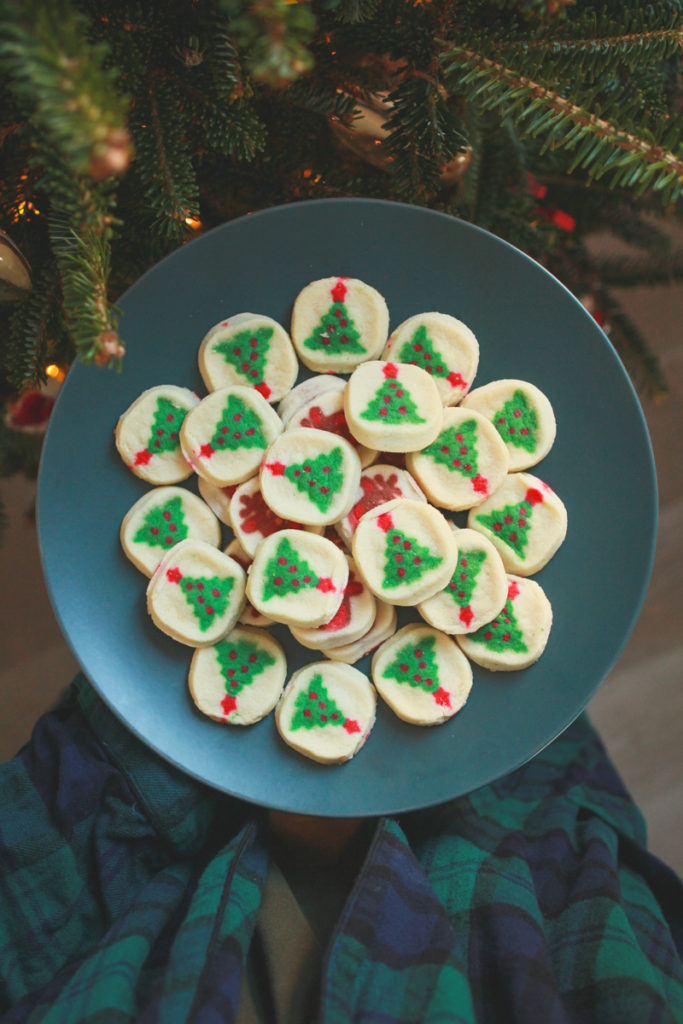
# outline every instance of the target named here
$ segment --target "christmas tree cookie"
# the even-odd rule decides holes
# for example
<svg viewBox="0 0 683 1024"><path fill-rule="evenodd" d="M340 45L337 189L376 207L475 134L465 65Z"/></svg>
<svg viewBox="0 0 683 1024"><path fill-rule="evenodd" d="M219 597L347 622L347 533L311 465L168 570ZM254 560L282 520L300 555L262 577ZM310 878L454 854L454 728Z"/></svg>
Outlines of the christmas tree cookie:
<svg viewBox="0 0 683 1024"><path fill-rule="evenodd" d="M314 627L330 621L337 612L342 602L349 572L347 561L342 551L326 538L302 530L284 530L268 536L258 548L250 569L247 585L247 597L257 611L277 622L297 627Z"/></svg>
<svg viewBox="0 0 683 1024"><path fill-rule="evenodd" d="M291 627L292 636L304 647L326 653L332 648L354 642L369 631L374 621L376 612L376 600L361 578L351 558L347 558L349 574L341 605L333 617L326 623L315 628Z"/></svg>
<svg viewBox="0 0 683 1024"><path fill-rule="evenodd" d="M218 487L240 483L255 473L268 446L282 431L282 423L267 401L255 389L239 386L224 388L211 393L200 402L185 419L180 434L181 447L186 458L201 477Z"/></svg>
<svg viewBox="0 0 683 1024"><path fill-rule="evenodd" d="M349 511L359 483L361 469L359 459L353 446L342 438L323 430L304 428L286 430L271 446L261 464L260 477L261 491L266 504L281 518L308 525L323 526L333 523Z"/></svg>
<svg viewBox="0 0 683 1024"><path fill-rule="evenodd" d="M413 478L406 470L383 463L374 465L362 471L352 510L334 526L347 547L351 547L353 535L362 516L367 512L381 504L400 498L426 502L426 498Z"/></svg>
<svg viewBox="0 0 683 1024"><path fill-rule="evenodd" d="M187 539L201 540L215 547L220 544L221 534L219 522L208 506L197 496L184 488L171 486L156 488L144 495L131 508L123 519L120 530L120 541L125 554L141 572L150 578L164 554L181 541Z"/></svg>
<svg viewBox="0 0 683 1024"><path fill-rule="evenodd" d="M451 510L464 510L480 504L498 489L507 474L509 458L505 444L491 423L478 413L460 408L445 408L442 428L434 441L420 451L406 454L406 465L432 503L439 507Z"/></svg>
<svg viewBox="0 0 683 1024"><path fill-rule="evenodd" d="M442 513L427 503L402 498L376 507L365 514L359 523L353 538L352 552L355 563L369 588L376 596L389 603L401 606L409 606L425 600L442 590L451 578L456 566L458 554L455 534Z"/></svg>
<svg viewBox="0 0 683 1024"><path fill-rule="evenodd" d="M239 564L223 552L203 542L188 539L181 542L165 555L157 567L147 587L147 609L156 626L175 640L192 647L207 646L215 643L228 633L236 623L244 602L245 584L245 573Z"/></svg>
<svg viewBox="0 0 683 1024"><path fill-rule="evenodd" d="M325 373L306 378L294 387L280 402L277 407L277 411L285 427L294 414L317 397L330 391L336 391L343 392L347 382L345 378L331 374Z"/></svg>
<svg viewBox="0 0 683 1024"><path fill-rule="evenodd" d="M286 429L297 428L311 428L327 431L343 438L354 447L362 467L366 467L376 460L379 452L361 445L354 437L349 430L344 409L344 401L343 392L335 390L329 390L305 404L293 414L288 423Z"/></svg>
<svg viewBox="0 0 683 1024"><path fill-rule="evenodd" d="M484 534L494 545L500 554L507 572L513 572L521 576L529 576L539 571L557 551L566 536L567 526L567 513L564 504L551 488L537 477L527 473L515 473L509 475L491 498L469 512L467 526Z"/></svg>
<svg viewBox="0 0 683 1024"><path fill-rule="evenodd" d="M329 649L325 652L326 656L333 660L354 664L376 648L381 643L395 633L397 621L397 612L394 606L376 599L376 615L371 627L365 634L356 641Z"/></svg>
<svg viewBox="0 0 683 1024"><path fill-rule="evenodd" d="M323 527L305 527L296 522L283 519L274 512L266 503L261 492L258 476L254 476L236 487L231 502L231 520L235 536L251 560L258 547L266 536L283 529L306 529L319 533L323 533Z"/></svg>
<svg viewBox="0 0 683 1024"><path fill-rule="evenodd" d="M461 407L476 411L491 421L505 443L509 454L509 470L513 472L528 468L538 463L550 450L556 437L556 420L551 404L541 390L529 382L512 379L503 379L495 381L471 391L463 402Z"/></svg>
<svg viewBox="0 0 683 1024"><path fill-rule="evenodd" d="M418 610L427 623L444 632L453 635L473 632L493 618L501 609L506 599L507 591L506 573L500 556L491 542L477 531L466 529L459 530L453 526L458 547L458 562L450 580L441 592L418 605Z"/></svg>
<svg viewBox="0 0 683 1024"><path fill-rule="evenodd" d="M115 431L115 445L122 459L135 475L148 482L156 485L177 483L189 477L192 471L181 449L180 432L187 413L199 404L199 398L189 389L170 385L163 385L145 390L119 418Z"/></svg>
<svg viewBox="0 0 683 1024"><path fill-rule="evenodd" d="M286 659L281 645L265 631L236 626L228 635L213 646L196 649L192 658L188 679L189 691L198 711L217 721L237 725L250 725L262 719L274 709L283 689L287 670Z"/></svg>
<svg viewBox="0 0 683 1024"><path fill-rule="evenodd" d="M377 290L358 279L331 277L312 282L301 291L294 302L291 323L291 337L300 359L308 368L320 373L329 372L349 372L360 363L378 356L388 337L389 315L385 300Z"/></svg>
<svg viewBox="0 0 683 1024"><path fill-rule="evenodd" d="M434 312L427 312L410 317L393 330L382 354L383 359L419 366L431 375L434 380L444 405L458 404L469 391L477 371L479 359L479 345L476 337L469 327L451 315Z"/></svg>
<svg viewBox="0 0 683 1024"><path fill-rule="evenodd" d="M362 364L352 373L344 393L344 403L348 426L357 441L369 448L384 452L404 452L420 450L434 440L442 427L443 406L433 378L425 371L416 366L374 360Z"/></svg>
<svg viewBox="0 0 683 1024"><path fill-rule="evenodd" d="M261 314L240 313L218 323L205 336L199 348L198 362L201 375L208 390L214 391L227 386L240 385L254 387L269 403L277 402L291 390L298 373L298 362L290 338L282 326L274 320Z"/></svg>
<svg viewBox="0 0 683 1024"><path fill-rule="evenodd" d="M525 669L539 659L546 646L551 629L553 616L551 604L540 585L532 580L509 574L507 580L508 586L507 597L503 608L491 621L472 633L458 636L457 641L462 650L470 660L492 671L510 671Z"/></svg>
<svg viewBox="0 0 683 1024"><path fill-rule="evenodd" d="M379 647L372 659L371 674L377 691L398 717L415 725L436 725L445 722L464 706L472 685L472 672L470 664L452 639L436 629L419 624L411 624L404 627Z"/></svg>
<svg viewBox="0 0 683 1024"><path fill-rule="evenodd" d="M364 674L347 664L322 661L311 663L293 674L282 695L276 709L275 718L277 729L285 743L304 756L323 764L343 763L353 757L364 744L375 722L376 710L376 694L373 686Z"/></svg>

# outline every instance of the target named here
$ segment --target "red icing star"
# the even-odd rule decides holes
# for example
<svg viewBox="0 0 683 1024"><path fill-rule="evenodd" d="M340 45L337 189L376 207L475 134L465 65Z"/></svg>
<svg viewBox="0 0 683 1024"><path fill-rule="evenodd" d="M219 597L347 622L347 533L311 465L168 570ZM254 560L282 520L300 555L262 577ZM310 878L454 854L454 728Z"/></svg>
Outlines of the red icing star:
<svg viewBox="0 0 683 1024"><path fill-rule="evenodd" d="M488 494L488 480L478 473L472 480L472 484L475 492L484 494Z"/></svg>
<svg viewBox="0 0 683 1024"><path fill-rule="evenodd" d="M396 378L398 373L398 367L394 363L389 362L384 366L382 371L385 378Z"/></svg>
<svg viewBox="0 0 683 1024"><path fill-rule="evenodd" d="M147 465L152 457L152 453L145 449L139 451L135 454L135 458L134 465Z"/></svg>
<svg viewBox="0 0 683 1024"><path fill-rule="evenodd" d="M271 394L271 388L264 382L262 382L256 385L255 385L254 389L260 393L265 399L269 398Z"/></svg>
<svg viewBox="0 0 683 1024"><path fill-rule="evenodd" d="M525 500L529 502L532 506L543 502L543 496L539 490L535 488L529 488L526 493Z"/></svg>
<svg viewBox="0 0 683 1024"><path fill-rule="evenodd" d="M343 722L343 727L348 734L352 734L361 731L358 722L355 720L346 719L344 723Z"/></svg>
<svg viewBox="0 0 683 1024"><path fill-rule="evenodd" d="M451 707L450 696L448 692L444 688L440 687L432 694L437 704L450 708Z"/></svg>
<svg viewBox="0 0 683 1024"><path fill-rule="evenodd" d="M176 567L167 570L166 575L169 582L174 583L179 583L182 577L180 570Z"/></svg>
<svg viewBox="0 0 683 1024"><path fill-rule="evenodd" d="M267 463L265 468L269 469L274 476L283 476L286 466L282 463L278 461L274 463Z"/></svg>
<svg viewBox="0 0 683 1024"><path fill-rule="evenodd" d="M201 446L199 454L202 457L206 458L210 458L214 454L214 450L210 443L206 443Z"/></svg>
<svg viewBox="0 0 683 1024"><path fill-rule="evenodd" d="M459 617L464 624L469 627L470 624L474 617L471 607L469 605L460 608Z"/></svg>
<svg viewBox="0 0 683 1024"><path fill-rule="evenodd" d="M509 585L508 590L508 599L513 600L520 592L520 588L516 581L512 581Z"/></svg>
<svg viewBox="0 0 683 1024"><path fill-rule="evenodd" d="M334 302L343 302L347 292L347 288L343 281L346 279L339 278L334 286L331 290L331 296Z"/></svg>
<svg viewBox="0 0 683 1024"><path fill-rule="evenodd" d="M237 703L236 698L228 694L221 700L221 707L225 716L229 715L233 711L237 708Z"/></svg>
<svg viewBox="0 0 683 1024"><path fill-rule="evenodd" d="M331 579L327 577L323 577L325 578L320 578L315 588L323 592L329 592L335 589L334 585Z"/></svg>
<svg viewBox="0 0 683 1024"><path fill-rule="evenodd" d="M377 524L380 529L385 533L393 528L393 520L391 515L389 512L380 514L377 518Z"/></svg>
<svg viewBox="0 0 683 1024"><path fill-rule="evenodd" d="M450 372L447 378L452 387L467 388L467 382L463 378L460 373L454 372Z"/></svg>

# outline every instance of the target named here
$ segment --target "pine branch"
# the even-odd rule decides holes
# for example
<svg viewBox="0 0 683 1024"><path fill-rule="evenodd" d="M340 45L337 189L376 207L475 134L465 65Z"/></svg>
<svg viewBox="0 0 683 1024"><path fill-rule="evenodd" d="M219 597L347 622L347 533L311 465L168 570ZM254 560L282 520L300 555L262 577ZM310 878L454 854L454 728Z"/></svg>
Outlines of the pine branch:
<svg viewBox="0 0 683 1024"><path fill-rule="evenodd" d="M60 281L56 261L50 260L34 276L34 287L24 300L18 305L11 318L2 362L10 385L20 392L30 386L45 383L45 369L54 347L58 345L60 332L63 328Z"/></svg>
<svg viewBox="0 0 683 1024"><path fill-rule="evenodd" d="M683 281L683 250L679 250L655 260L652 255L645 256L603 257L595 259L595 267L601 281L607 286L628 288L630 287L668 285Z"/></svg>

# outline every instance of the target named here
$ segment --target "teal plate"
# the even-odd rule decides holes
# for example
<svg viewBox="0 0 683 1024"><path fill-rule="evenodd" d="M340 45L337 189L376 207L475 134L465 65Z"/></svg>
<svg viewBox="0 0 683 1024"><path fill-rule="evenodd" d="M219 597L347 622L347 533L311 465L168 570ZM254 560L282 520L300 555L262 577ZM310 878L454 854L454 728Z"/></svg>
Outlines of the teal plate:
<svg viewBox="0 0 683 1024"><path fill-rule="evenodd" d="M272 808L316 815L362 816L413 810L466 793L523 764L566 728L583 709L621 653L640 610L651 572L656 531L656 478L647 428L634 390L611 344L581 304L535 261L485 231L442 214L412 206L374 200L332 199L273 208L232 221L184 246L146 273L121 299L121 332L128 349L120 375L77 363L68 374L54 409L44 447L38 490L39 537L46 580L65 637L90 680L107 704L139 738L183 771L229 794ZM537 577L554 606L554 623L545 654L525 671L494 674L474 666L474 685L466 707L445 725L429 729L406 725L380 702L376 726L358 756L343 766L320 766L292 752L277 735L272 715L252 728L225 727L202 716L190 700L186 679L192 652L154 628L145 609L145 580L120 551L118 532L123 515L148 487L125 468L112 443L116 420L142 390L161 383L188 386L204 394L195 356L205 331L224 317L246 310L264 313L288 326L294 297L311 280L334 275L357 276L386 296L393 327L412 314L430 309L453 314L475 330L482 353L475 386L503 376L530 380L548 394L557 416L558 436L551 453L532 471L552 486L568 506L569 528L565 544ZM290 671L320 656L297 646L282 627L273 630L286 647ZM401 623L418 616L401 611ZM357 666L369 672L369 657Z"/></svg>

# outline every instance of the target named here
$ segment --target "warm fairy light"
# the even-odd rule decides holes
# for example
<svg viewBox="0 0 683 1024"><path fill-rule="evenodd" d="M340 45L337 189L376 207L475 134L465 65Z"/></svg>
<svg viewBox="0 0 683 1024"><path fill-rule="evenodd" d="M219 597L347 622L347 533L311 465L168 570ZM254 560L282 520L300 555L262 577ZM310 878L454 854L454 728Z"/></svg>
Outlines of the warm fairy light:
<svg viewBox="0 0 683 1024"><path fill-rule="evenodd" d="M64 379L65 375L64 371L56 364L50 364L45 368L45 372L47 376L54 379L58 381L62 381Z"/></svg>
<svg viewBox="0 0 683 1024"><path fill-rule="evenodd" d="M303 172L303 177L305 178L309 178L313 175L311 174L313 173L311 169L305 169Z"/></svg>
<svg viewBox="0 0 683 1024"><path fill-rule="evenodd" d="M184 218L184 223L194 230L199 229L202 224L201 219L190 216Z"/></svg>

